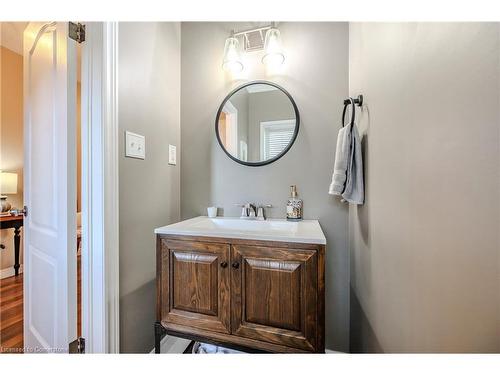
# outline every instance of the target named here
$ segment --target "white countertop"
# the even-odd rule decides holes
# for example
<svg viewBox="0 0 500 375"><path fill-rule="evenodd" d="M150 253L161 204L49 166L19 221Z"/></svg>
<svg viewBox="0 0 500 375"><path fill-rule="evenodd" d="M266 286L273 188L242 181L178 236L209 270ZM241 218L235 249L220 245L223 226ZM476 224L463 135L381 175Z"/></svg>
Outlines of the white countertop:
<svg viewBox="0 0 500 375"><path fill-rule="evenodd" d="M231 217L225 217L209 218L204 215L155 229L155 234L167 234L193 236L218 237L270 241L305 243L322 244L326 244L326 239L318 221L316 220L304 220L297 222L293 222L281 219L253 220L249 220Z"/></svg>

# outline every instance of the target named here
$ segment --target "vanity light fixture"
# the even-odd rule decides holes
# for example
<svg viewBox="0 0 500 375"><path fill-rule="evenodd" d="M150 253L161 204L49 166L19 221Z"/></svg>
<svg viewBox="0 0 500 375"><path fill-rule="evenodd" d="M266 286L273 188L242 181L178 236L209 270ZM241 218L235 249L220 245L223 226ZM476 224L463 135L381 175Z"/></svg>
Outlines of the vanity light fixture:
<svg viewBox="0 0 500 375"><path fill-rule="evenodd" d="M227 38L225 42L223 63L222 64L222 68L229 71L233 73L237 73L242 71L244 67L242 61L239 50L239 41L235 36L233 31L231 37Z"/></svg>
<svg viewBox="0 0 500 375"><path fill-rule="evenodd" d="M248 30L236 32L232 31L231 36L225 40L224 55L222 66L224 70L228 70L233 73L237 73L242 71L244 67L240 53L240 39L244 52L265 51L261 61L267 68L275 68L282 65L285 61L285 57L282 45L280 32L274 22L269 25Z"/></svg>
<svg viewBox="0 0 500 375"><path fill-rule="evenodd" d="M262 59L263 64L269 67L275 67L279 66L283 64L285 60L285 54L284 56L281 40L280 32L273 23L271 27L266 32L264 47L264 55Z"/></svg>

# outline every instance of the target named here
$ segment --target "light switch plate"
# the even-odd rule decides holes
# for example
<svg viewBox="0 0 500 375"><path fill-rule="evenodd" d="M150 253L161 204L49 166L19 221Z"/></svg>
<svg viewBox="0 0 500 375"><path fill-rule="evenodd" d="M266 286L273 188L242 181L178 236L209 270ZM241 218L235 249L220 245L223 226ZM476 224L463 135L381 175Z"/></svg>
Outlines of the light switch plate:
<svg viewBox="0 0 500 375"><path fill-rule="evenodd" d="M176 146L172 145L169 144L169 159L168 164L171 165L176 165Z"/></svg>
<svg viewBox="0 0 500 375"><path fill-rule="evenodd" d="M141 135L126 131L125 134L125 156L128 157L141 159L145 159L145 137Z"/></svg>

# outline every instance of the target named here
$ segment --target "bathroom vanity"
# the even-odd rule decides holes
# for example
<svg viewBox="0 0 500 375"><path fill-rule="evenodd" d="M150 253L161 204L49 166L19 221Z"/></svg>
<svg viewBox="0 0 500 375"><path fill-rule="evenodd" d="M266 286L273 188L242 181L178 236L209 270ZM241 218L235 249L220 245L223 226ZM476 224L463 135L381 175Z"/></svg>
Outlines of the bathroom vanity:
<svg viewBox="0 0 500 375"><path fill-rule="evenodd" d="M244 220L233 218L216 218L199 217L156 229L157 241L157 321L155 325L155 350L159 354L161 337L165 334L206 342L243 350L281 353L304 352L324 352L324 322L325 287L324 276L326 239L317 220L306 220L299 222L288 222L284 220Z"/></svg>

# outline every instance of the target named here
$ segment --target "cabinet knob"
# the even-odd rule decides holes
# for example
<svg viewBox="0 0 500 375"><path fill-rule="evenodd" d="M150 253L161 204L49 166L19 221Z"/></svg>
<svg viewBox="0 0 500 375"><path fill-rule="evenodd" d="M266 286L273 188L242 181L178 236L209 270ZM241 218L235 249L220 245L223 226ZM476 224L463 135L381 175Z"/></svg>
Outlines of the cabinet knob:
<svg viewBox="0 0 500 375"><path fill-rule="evenodd" d="M226 261L224 261L220 263L220 265L222 268L226 268L228 264Z"/></svg>
<svg viewBox="0 0 500 375"><path fill-rule="evenodd" d="M234 262L233 261L232 266L234 269L238 269L239 267L239 262Z"/></svg>

